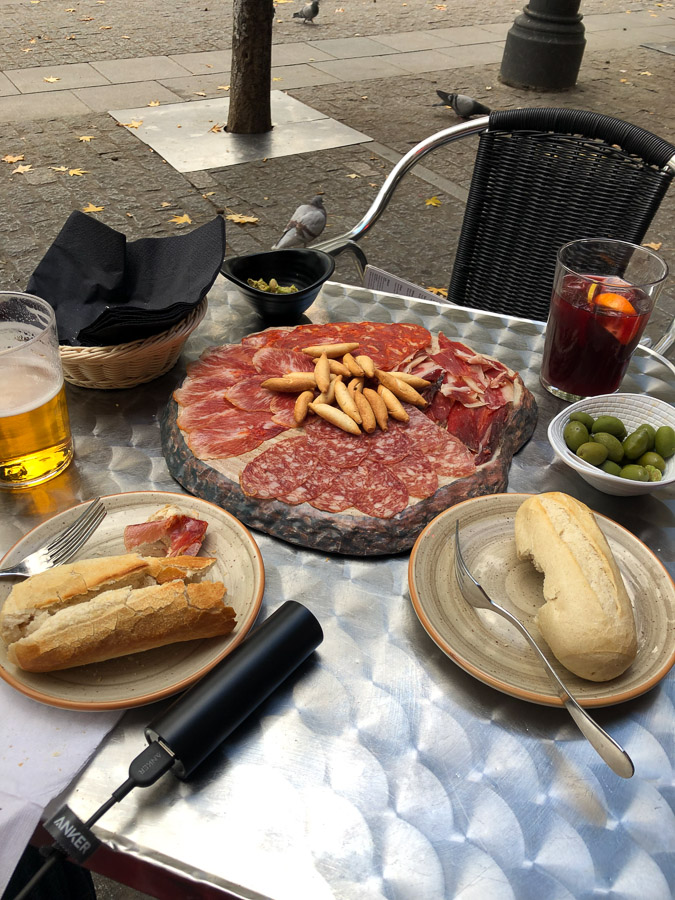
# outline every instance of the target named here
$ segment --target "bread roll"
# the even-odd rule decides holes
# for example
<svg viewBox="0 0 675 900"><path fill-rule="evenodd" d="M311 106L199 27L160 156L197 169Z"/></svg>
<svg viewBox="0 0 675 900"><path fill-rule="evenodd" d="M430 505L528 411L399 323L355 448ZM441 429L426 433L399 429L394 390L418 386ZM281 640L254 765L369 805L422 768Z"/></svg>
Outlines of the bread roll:
<svg viewBox="0 0 675 900"><path fill-rule="evenodd" d="M554 492L532 496L520 506L515 518L515 538L518 558L531 560L536 569L544 573L543 593L546 601L535 618L540 631L556 658L570 671L582 678L594 681L606 681L621 675L634 660L637 652L636 630L630 600L612 552L590 509L566 494Z"/></svg>
<svg viewBox="0 0 675 900"><path fill-rule="evenodd" d="M228 634L236 625L234 609L224 604L225 586L220 582L196 582L214 565L215 559L198 557L148 558L128 554L123 556L82 560L54 568L15 585L0 611L0 633L8 649L8 659L26 671L45 672L106 660L175 642Z"/></svg>

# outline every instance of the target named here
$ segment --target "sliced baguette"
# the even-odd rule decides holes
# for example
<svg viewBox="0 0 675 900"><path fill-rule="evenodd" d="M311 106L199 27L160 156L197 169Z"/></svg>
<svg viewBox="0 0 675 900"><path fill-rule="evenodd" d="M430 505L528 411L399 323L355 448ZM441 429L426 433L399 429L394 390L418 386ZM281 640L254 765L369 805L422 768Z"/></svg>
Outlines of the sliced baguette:
<svg viewBox="0 0 675 900"><path fill-rule="evenodd" d="M544 573L543 595L546 601L536 614L537 625L556 658L568 669L579 677L594 681L605 681L619 676L630 666L637 654L636 629L630 600L612 552L590 509L566 494L552 491L530 497L520 506L515 519L515 538L518 558L531 560L536 568Z"/></svg>

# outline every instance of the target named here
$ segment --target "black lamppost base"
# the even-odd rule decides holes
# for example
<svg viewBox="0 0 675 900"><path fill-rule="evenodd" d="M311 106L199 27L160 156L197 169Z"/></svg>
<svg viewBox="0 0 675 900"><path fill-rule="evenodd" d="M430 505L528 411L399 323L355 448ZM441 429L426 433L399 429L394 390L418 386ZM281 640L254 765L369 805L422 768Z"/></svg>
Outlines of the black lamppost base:
<svg viewBox="0 0 675 900"><path fill-rule="evenodd" d="M501 81L511 86L544 90L565 90L575 86L586 42L582 16L578 12L581 0L531 0L521 15L517 17L507 36L500 74Z"/></svg>

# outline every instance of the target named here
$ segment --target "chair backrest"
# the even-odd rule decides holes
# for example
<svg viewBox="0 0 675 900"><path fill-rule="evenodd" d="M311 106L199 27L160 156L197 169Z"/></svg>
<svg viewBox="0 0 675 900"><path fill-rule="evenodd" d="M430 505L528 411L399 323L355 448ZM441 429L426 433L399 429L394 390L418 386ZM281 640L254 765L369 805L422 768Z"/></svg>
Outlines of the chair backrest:
<svg viewBox="0 0 675 900"><path fill-rule="evenodd" d="M583 237L606 237L641 243L675 172L665 165L675 157L675 147L645 130L615 118L586 111L542 108L491 112L488 129L481 136L447 299L456 304L542 320L547 318L558 249L568 241Z"/></svg>

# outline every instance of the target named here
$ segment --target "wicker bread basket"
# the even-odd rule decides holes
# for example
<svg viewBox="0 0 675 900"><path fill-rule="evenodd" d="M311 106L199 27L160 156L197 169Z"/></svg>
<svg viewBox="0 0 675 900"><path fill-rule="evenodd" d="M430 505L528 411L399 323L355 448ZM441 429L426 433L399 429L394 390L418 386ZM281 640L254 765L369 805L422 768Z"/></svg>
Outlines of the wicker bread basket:
<svg viewBox="0 0 675 900"><path fill-rule="evenodd" d="M126 388L149 382L169 371L176 363L186 340L203 319L207 309L207 301L205 297L187 317L167 331L147 338L123 344L100 347L73 347L62 345L60 351L65 381L81 387L108 390Z"/></svg>

